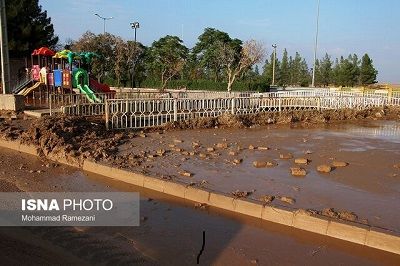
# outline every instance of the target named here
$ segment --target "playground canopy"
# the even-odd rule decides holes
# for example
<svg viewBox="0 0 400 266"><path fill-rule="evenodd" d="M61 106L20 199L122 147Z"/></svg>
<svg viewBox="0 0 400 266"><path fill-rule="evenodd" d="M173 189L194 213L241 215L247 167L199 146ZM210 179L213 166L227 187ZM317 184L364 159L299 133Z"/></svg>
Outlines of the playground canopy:
<svg viewBox="0 0 400 266"><path fill-rule="evenodd" d="M34 57L34 55L47 56L54 56L56 53L48 48L46 47L42 47L38 49L35 49L32 54Z"/></svg>

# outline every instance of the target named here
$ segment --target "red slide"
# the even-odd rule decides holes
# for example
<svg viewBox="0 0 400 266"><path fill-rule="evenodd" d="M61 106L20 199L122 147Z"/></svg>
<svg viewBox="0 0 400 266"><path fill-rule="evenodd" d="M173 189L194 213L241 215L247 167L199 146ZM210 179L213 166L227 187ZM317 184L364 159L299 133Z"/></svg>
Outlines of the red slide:
<svg viewBox="0 0 400 266"><path fill-rule="evenodd" d="M115 93L115 91L110 89L110 87L108 85L104 84L102 84L98 82L94 79L90 78L90 88L95 90L96 92L103 93Z"/></svg>

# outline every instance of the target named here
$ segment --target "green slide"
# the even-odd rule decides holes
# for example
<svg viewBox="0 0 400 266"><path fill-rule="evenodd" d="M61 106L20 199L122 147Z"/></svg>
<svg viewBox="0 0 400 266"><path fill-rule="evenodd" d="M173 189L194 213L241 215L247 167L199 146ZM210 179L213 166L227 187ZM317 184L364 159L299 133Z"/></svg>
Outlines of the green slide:
<svg viewBox="0 0 400 266"><path fill-rule="evenodd" d="M79 84L78 83L77 88L84 94L85 94L88 99L91 103L100 103L102 102L87 85L84 85L83 87Z"/></svg>
<svg viewBox="0 0 400 266"><path fill-rule="evenodd" d="M89 80L87 71L83 69L79 68L73 71L73 87L75 87L79 89L81 93L85 94L88 99L91 103L102 103L102 100L98 97L95 94L89 87Z"/></svg>

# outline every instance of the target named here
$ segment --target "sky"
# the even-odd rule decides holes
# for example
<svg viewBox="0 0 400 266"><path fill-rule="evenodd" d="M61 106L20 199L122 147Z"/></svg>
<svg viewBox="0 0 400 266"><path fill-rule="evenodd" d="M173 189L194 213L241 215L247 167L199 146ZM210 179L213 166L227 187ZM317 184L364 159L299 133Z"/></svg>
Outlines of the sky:
<svg viewBox="0 0 400 266"><path fill-rule="evenodd" d="M60 41L64 42L69 38L76 40L85 32L89 30L95 33L103 33L103 21L93 14L97 13L105 17L115 17L106 22L106 31L122 37L126 40L133 40L134 33L129 22L137 21L141 24L137 32L137 40L148 46L165 35L175 35L181 37L187 47L192 48L205 27L212 27L227 32L231 37L243 40L256 39L266 45L268 56L272 53L272 44L278 44L277 53L280 58L284 48L287 48L289 55L294 55L297 50L312 67L313 53L316 28L317 0L112 0L38 0L51 18ZM318 58L323 57L327 53L334 58L355 53L361 57L365 52L369 54L379 72L378 81L382 83L400 83L400 21L399 16L400 0L320 0L319 40L318 45Z"/></svg>

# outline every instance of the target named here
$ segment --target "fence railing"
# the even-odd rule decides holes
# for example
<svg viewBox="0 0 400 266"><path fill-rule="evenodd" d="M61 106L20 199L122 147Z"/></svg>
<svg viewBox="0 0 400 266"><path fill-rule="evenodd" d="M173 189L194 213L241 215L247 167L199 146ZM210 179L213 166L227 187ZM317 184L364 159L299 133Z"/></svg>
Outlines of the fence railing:
<svg viewBox="0 0 400 266"><path fill-rule="evenodd" d="M287 110L314 109L320 108L320 98L279 98L257 97L230 97L228 98L194 99L150 99L130 100L114 99L106 101L105 116L107 127L118 129L131 128L140 128L158 126L171 121L185 120L200 117L216 117L226 113L235 114L244 114Z"/></svg>
<svg viewBox="0 0 400 266"><path fill-rule="evenodd" d="M349 97L340 97L336 96L326 97L287 97L267 96L263 94L262 96L198 99L181 99L177 98L159 99L110 99L106 101L105 108L105 118L107 128L120 129L130 128L134 129L164 125L167 122L192 119L198 117L216 117L226 113L238 115L245 114L254 114L264 112L277 112L290 110L333 109L342 109L346 108L357 109L362 109L374 107L379 107L387 105L400 105L400 98L370 97L359 96Z"/></svg>

